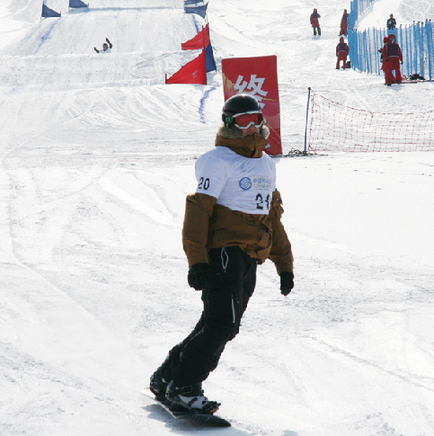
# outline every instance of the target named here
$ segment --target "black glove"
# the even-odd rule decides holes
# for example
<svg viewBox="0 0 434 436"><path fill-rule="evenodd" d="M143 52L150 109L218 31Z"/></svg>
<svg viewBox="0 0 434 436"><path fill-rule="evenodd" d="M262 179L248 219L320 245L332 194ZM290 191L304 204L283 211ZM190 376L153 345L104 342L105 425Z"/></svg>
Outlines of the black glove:
<svg viewBox="0 0 434 436"><path fill-rule="evenodd" d="M280 286L281 294L285 296L286 296L290 293L294 286L294 276L293 272L284 272L280 274Z"/></svg>
<svg viewBox="0 0 434 436"><path fill-rule="evenodd" d="M99 52L99 51L95 46L94 49L98 54Z"/></svg>
<svg viewBox="0 0 434 436"><path fill-rule="evenodd" d="M196 290L202 290L207 280L208 274L209 265L206 263L198 263L193 265L189 268L188 275L188 285Z"/></svg>
<svg viewBox="0 0 434 436"><path fill-rule="evenodd" d="M402 66L403 62L403 61L400 62Z"/></svg>
<svg viewBox="0 0 434 436"><path fill-rule="evenodd" d="M112 48L112 45L108 38L106 38L106 42L108 43L110 48Z"/></svg>

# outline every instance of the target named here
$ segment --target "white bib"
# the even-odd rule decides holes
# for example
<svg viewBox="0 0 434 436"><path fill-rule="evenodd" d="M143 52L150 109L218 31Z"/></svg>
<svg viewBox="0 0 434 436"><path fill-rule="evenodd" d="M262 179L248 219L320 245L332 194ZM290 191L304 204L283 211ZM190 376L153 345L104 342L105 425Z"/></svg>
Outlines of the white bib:
<svg viewBox="0 0 434 436"><path fill-rule="evenodd" d="M250 158L244 157L223 146L219 146L199 157L195 166L196 176L198 183L196 192L206 194L217 198L217 203L230 209L250 214L263 214L268 215L271 206L272 194L276 188L276 171L275 164L271 157L264 153L261 158Z"/></svg>

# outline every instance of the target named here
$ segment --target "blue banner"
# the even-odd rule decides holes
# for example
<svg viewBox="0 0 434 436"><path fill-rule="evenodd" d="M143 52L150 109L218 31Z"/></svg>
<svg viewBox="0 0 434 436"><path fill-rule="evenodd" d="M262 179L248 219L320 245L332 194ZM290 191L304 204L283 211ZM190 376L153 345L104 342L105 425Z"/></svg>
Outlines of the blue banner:
<svg viewBox="0 0 434 436"><path fill-rule="evenodd" d="M199 15L203 18L205 18L207 9L208 3L200 6L190 5L184 5L184 9L186 13L194 13Z"/></svg>
<svg viewBox="0 0 434 436"><path fill-rule="evenodd" d="M42 14L41 16L45 18L48 17L61 17L61 14L49 8L44 4L43 3L42 10Z"/></svg>
<svg viewBox="0 0 434 436"><path fill-rule="evenodd" d="M206 72L215 71L216 69L216 65L213 54L213 50L210 42L209 44L206 48L205 53L206 51Z"/></svg>
<svg viewBox="0 0 434 436"><path fill-rule="evenodd" d="M88 6L88 4L86 4L80 0L70 0L69 5L70 8L87 8Z"/></svg>

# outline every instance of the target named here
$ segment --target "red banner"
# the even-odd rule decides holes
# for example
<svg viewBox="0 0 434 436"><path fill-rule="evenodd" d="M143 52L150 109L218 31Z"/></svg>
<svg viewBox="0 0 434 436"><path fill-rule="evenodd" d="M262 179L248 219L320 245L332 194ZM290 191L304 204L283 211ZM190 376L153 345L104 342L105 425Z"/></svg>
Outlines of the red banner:
<svg viewBox="0 0 434 436"><path fill-rule="evenodd" d="M165 83L168 84L200 84L205 85L207 84L206 67L206 55L205 50L202 50L201 54L191 61L185 65L168 79L167 78L167 73Z"/></svg>
<svg viewBox="0 0 434 436"><path fill-rule="evenodd" d="M225 102L230 97L237 94L246 93L254 96L258 100L270 129L269 146L265 151L271 155L282 155L280 123L280 109L278 85L277 70L277 57L273 55L271 56L244 58L232 58L222 59L222 66L224 93Z"/></svg>
<svg viewBox="0 0 434 436"><path fill-rule="evenodd" d="M186 42L181 44L182 49L184 50L188 50L203 49L209 46L209 24L205 24L207 25L194 37Z"/></svg>

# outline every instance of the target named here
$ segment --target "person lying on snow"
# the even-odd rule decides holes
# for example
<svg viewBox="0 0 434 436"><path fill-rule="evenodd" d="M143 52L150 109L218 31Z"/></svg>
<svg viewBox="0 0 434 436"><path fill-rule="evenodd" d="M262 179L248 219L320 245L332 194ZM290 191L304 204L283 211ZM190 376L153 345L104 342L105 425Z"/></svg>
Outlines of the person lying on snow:
<svg viewBox="0 0 434 436"><path fill-rule="evenodd" d="M96 52L97 53L110 53L113 46L111 42L110 42L108 38L106 38L106 43L103 43L103 48L102 50L98 50L95 46L94 49Z"/></svg>

